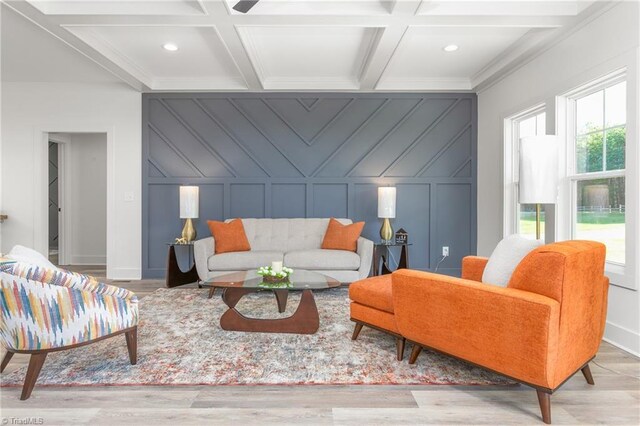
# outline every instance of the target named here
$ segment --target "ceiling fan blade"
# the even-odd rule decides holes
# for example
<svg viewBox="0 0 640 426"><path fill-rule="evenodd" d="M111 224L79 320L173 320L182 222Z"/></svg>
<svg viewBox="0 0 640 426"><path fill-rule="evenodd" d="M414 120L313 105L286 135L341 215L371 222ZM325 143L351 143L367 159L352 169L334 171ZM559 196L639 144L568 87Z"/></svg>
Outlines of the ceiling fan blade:
<svg viewBox="0 0 640 426"><path fill-rule="evenodd" d="M257 4L259 0L239 0L233 7L233 9L237 11L242 13L246 13Z"/></svg>

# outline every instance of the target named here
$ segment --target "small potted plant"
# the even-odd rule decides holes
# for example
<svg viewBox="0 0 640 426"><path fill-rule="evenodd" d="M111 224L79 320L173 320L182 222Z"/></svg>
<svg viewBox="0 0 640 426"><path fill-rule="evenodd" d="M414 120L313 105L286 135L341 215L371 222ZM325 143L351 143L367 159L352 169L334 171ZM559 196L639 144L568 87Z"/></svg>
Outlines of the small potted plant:
<svg viewBox="0 0 640 426"><path fill-rule="evenodd" d="M263 281L269 283L277 283L279 282L288 281L289 276L293 273L293 269L285 267L281 267L278 271L271 266L260 267L257 271L257 274L263 277Z"/></svg>

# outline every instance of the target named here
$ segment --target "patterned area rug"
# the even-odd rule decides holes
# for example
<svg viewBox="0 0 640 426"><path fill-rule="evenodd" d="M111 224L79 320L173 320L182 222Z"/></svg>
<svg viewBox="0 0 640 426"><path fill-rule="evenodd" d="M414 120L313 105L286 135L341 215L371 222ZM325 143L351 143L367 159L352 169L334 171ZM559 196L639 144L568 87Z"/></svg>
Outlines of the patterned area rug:
<svg viewBox="0 0 640 426"><path fill-rule="evenodd" d="M231 332L220 329L219 320L226 307L218 295L207 300L207 289L160 289L140 301L140 323L138 331L138 365L129 365L124 335L76 349L49 354L36 386L49 385L190 385L205 384L228 385L309 384L449 384L478 385L511 383L506 379L448 357L424 350L415 365L408 365L406 352L404 362L395 361L395 338L365 327L357 341L350 340L354 325L349 319L349 301L345 287L314 292L320 315L320 330L313 335L273 334ZM245 296L236 306L239 311L253 317L278 317L275 297L269 292ZM25 368L2 376L2 386L21 386L26 372ZM292 293L284 315L288 316L297 308L300 293Z"/></svg>

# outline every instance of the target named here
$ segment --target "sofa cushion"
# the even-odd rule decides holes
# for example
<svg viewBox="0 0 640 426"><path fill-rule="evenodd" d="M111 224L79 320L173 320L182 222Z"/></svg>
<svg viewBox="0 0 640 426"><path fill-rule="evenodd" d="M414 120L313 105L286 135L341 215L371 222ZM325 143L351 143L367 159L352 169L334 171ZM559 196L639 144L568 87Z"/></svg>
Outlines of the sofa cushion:
<svg viewBox="0 0 640 426"><path fill-rule="evenodd" d="M482 276L482 282L506 287L514 271L523 258L533 250L544 244L541 240L533 240L525 238L519 235L510 235L499 242L490 257L487 263Z"/></svg>
<svg viewBox="0 0 640 426"><path fill-rule="evenodd" d="M270 266L273 261L283 261L283 253L278 251L245 251L241 252L233 252L217 254L208 258L208 266L209 270L227 270L231 271L256 269L262 266Z"/></svg>
<svg viewBox="0 0 640 426"><path fill-rule="evenodd" d="M206 221L215 240L215 253L217 254L230 252L251 251L251 246L246 236L245 230L241 219L235 219L227 222L211 221Z"/></svg>
<svg viewBox="0 0 640 426"><path fill-rule="evenodd" d="M341 250L348 250L354 252L357 250L357 241L363 229L365 222L359 222L352 224L344 225L335 219L331 217L321 246L322 249Z"/></svg>
<svg viewBox="0 0 640 426"><path fill-rule="evenodd" d="M286 253L284 257L284 263L287 267L314 270L357 270L360 266L360 256L354 252L341 250L311 249L313 250L297 250Z"/></svg>
<svg viewBox="0 0 640 426"><path fill-rule="evenodd" d="M390 313L394 313L392 290L392 274L377 276L368 278L354 282L349 287L349 294L350 298L353 302Z"/></svg>
<svg viewBox="0 0 640 426"><path fill-rule="evenodd" d="M282 218L275 219L267 218L246 218L242 220L246 234L252 250L272 250L276 249L285 252L297 250L320 249L329 221L327 218ZM352 220L346 219L337 219L341 224L350 224Z"/></svg>

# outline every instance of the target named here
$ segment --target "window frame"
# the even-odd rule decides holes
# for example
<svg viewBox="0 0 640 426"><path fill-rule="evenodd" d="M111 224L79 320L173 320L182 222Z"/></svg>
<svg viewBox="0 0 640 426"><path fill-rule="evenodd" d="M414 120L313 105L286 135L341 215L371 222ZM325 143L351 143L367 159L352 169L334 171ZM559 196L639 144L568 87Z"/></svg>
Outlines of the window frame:
<svg viewBox="0 0 640 426"><path fill-rule="evenodd" d="M544 113L546 119L547 111L547 107L546 103L538 103L533 106L525 109L504 119L504 156L503 160L504 168L504 189L503 198L504 202L503 215L503 237L514 234L519 234L520 205L518 202L519 186L519 125L521 122ZM545 135L546 133L546 121L545 123Z"/></svg>
<svg viewBox="0 0 640 426"><path fill-rule="evenodd" d="M565 112L564 123L566 149L565 154L566 161L564 167L565 171L564 188L564 195L567 195L568 205L559 211L569 215L565 233L566 238L573 239L576 233L578 213L577 204L577 186L580 181L621 177L625 177L625 197L629 200L629 189L627 170L630 159L628 153L629 129L629 95L627 73L626 69L620 69L557 97ZM625 158L625 168L616 170L606 170L594 172L577 172L577 100L620 83L627 82L626 104L627 113L624 126L626 131ZM625 216L625 263L623 264L606 259L605 268L609 276L624 287L635 289L635 286L626 285L626 266L634 266L629 263L630 252L629 254L628 232L629 220ZM607 129L622 127L618 125L607 127L603 122L603 127L600 131L605 133ZM603 97L603 112L606 105Z"/></svg>

